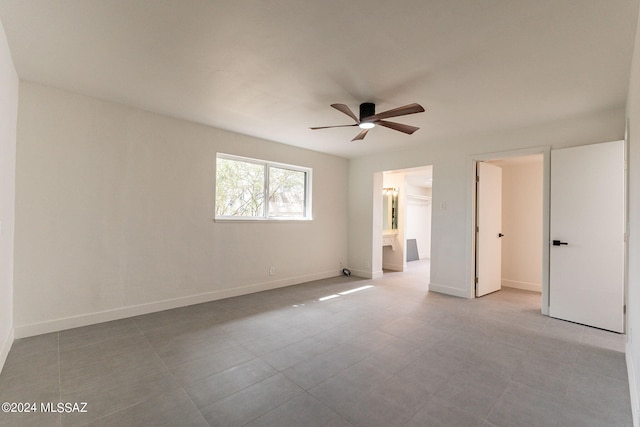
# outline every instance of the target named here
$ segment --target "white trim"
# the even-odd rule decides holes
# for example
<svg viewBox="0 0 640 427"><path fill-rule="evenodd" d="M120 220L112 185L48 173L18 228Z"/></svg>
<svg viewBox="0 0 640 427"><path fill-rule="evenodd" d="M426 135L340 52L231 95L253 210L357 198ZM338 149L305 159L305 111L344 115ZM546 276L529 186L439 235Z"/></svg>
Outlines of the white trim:
<svg viewBox="0 0 640 427"><path fill-rule="evenodd" d="M627 368L628 380L630 395L630 400L632 412L632 419L634 427L640 427L640 409L638 405L638 391L636 381L635 368L633 363L633 359L629 343L627 341L625 351L625 356Z"/></svg>
<svg viewBox="0 0 640 427"><path fill-rule="evenodd" d="M379 278L383 276L383 274L382 270L376 272L364 270L352 269L350 268L352 275L358 277L366 279L375 279Z"/></svg>
<svg viewBox="0 0 640 427"><path fill-rule="evenodd" d="M285 222L301 222L308 221L310 222L314 220L311 216L307 217L267 217L269 218L261 217L230 217L226 216L224 217L218 217L214 218L214 222L222 223L239 222L276 222L280 223Z"/></svg>
<svg viewBox="0 0 640 427"><path fill-rule="evenodd" d="M510 280L506 279L502 279L501 282L502 287L505 287L518 289L537 292L541 293L542 289L542 285L539 283L532 283Z"/></svg>
<svg viewBox="0 0 640 427"><path fill-rule="evenodd" d="M14 328L11 328L10 331L5 340L0 347L0 373L1 373L7 358L12 346L14 339Z"/></svg>
<svg viewBox="0 0 640 427"><path fill-rule="evenodd" d="M378 270L380 271L373 272L372 271L370 275L372 279L378 279L382 277L383 277L384 274L382 270Z"/></svg>
<svg viewBox="0 0 640 427"><path fill-rule="evenodd" d="M43 322L39 322L15 327L15 338L22 338L110 321L171 309L202 303L269 290L339 276L341 272L332 270L323 272L274 281L259 283L228 289L209 292L177 298L91 313L82 314Z"/></svg>
<svg viewBox="0 0 640 427"><path fill-rule="evenodd" d="M430 281L429 288L429 292L435 292L453 296L464 298L474 298L469 296L467 289L462 289L449 286L445 285L436 284Z"/></svg>

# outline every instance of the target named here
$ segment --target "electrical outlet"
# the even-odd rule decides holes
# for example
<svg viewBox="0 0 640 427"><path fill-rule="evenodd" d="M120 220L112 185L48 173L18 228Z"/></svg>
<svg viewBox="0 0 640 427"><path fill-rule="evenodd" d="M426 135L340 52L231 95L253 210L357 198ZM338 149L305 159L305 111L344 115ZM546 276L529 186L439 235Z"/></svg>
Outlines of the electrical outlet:
<svg viewBox="0 0 640 427"><path fill-rule="evenodd" d="M269 276L274 276L276 272L274 265L273 267L272 265L269 269Z"/></svg>

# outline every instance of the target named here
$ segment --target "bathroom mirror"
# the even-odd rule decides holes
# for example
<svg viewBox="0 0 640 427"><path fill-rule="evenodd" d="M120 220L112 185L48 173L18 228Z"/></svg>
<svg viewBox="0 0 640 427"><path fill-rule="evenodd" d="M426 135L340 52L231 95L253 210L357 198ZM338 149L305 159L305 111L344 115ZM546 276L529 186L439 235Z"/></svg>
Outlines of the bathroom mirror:
<svg viewBox="0 0 640 427"><path fill-rule="evenodd" d="M398 188L383 188L383 231L397 231L398 227Z"/></svg>

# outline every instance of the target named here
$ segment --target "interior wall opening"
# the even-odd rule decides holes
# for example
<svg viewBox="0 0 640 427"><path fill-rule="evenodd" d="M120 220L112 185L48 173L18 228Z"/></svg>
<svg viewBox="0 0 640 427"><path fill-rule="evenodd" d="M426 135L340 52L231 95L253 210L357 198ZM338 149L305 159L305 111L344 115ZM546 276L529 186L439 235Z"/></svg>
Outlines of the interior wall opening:
<svg viewBox="0 0 640 427"><path fill-rule="evenodd" d="M431 252L431 205L433 180L432 165L420 167L382 172L382 227L380 231L382 235L382 263L381 267L384 274L412 271L425 277L428 284Z"/></svg>

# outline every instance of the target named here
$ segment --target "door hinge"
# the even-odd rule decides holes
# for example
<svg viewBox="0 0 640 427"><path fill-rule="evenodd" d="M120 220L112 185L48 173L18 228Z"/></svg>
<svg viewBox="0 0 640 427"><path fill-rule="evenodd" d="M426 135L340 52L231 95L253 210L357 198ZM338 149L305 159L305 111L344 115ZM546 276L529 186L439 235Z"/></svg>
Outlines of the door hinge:
<svg viewBox="0 0 640 427"><path fill-rule="evenodd" d="M623 314L627 315L626 314L626 305L627 304L623 305Z"/></svg>
<svg viewBox="0 0 640 427"><path fill-rule="evenodd" d="M475 284L479 283L478 282L478 277L475 277Z"/></svg>
<svg viewBox="0 0 640 427"><path fill-rule="evenodd" d="M480 178L477 174L476 177L476 182L479 182Z"/></svg>
<svg viewBox="0 0 640 427"><path fill-rule="evenodd" d="M476 232L479 232L479 226L476 226Z"/></svg>

